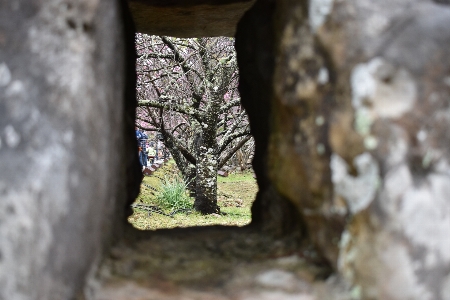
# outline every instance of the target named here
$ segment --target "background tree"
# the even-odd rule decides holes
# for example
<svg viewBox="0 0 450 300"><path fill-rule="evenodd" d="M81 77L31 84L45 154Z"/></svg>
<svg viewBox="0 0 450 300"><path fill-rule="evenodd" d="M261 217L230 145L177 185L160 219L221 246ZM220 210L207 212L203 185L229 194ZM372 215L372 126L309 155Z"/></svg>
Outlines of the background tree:
<svg viewBox="0 0 450 300"><path fill-rule="evenodd" d="M254 155L255 147L254 139L252 138L234 153L230 159L226 162L225 167L229 170L235 170L242 171L252 169L251 163ZM235 143L239 141L234 141L231 143Z"/></svg>
<svg viewBox="0 0 450 300"><path fill-rule="evenodd" d="M136 39L138 57L137 64L139 105L137 119L141 122L140 127L149 130L156 130L162 133L165 145L169 149L191 190L195 192L194 208L205 214L220 212L217 203L217 170L222 167L233 154L251 138L249 125L246 113L242 107L237 89L238 81L238 71L233 38L215 38L185 39L151 36L139 34Z"/></svg>

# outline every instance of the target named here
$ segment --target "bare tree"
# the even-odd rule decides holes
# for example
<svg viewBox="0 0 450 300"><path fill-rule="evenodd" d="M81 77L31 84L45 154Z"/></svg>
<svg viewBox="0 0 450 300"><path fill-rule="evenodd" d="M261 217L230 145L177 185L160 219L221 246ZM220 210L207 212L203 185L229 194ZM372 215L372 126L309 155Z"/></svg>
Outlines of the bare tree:
<svg viewBox="0 0 450 300"><path fill-rule="evenodd" d="M253 139L251 139L235 152L227 162L225 166L229 169L233 170L236 169L243 171L245 170L252 169L251 162L253 158L255 149L255 144ZM233 143L239 142L237 141L233 141Z"/></svg>
<svg viewBox="0 0 450 300"><path fill-rule="evenodd" d="M205 214L220 212L217 202L217 172L237 150L251 138L249 125L246 113L242 107L237 89L238 81L238 71L233 39L222 38L183 39L164 37L137 35L137 44L139 57L137 62L138 80L138 97L139 101L138 118L141 127L162 132L165 145L169 149L191 190L195 191L195 209Z"/></svg>

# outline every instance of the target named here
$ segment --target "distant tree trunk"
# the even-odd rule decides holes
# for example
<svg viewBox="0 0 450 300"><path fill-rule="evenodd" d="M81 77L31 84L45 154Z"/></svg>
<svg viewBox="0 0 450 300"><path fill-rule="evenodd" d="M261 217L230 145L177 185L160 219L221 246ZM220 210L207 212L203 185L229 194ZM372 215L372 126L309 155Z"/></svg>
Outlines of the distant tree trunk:
<svg viewBox="0 0 450 300"><path fill-rule="evenodd" d="M200 153L198 157L196 177L196 195L195 199L194 208L204 214L207 214L219 212L219 208L217 205L217 155L212 153L208 153L206 149L203 149Z"/></svg>
<svg viewBox="0 0 450 300"><path fill-rule="evenodd" d="M196 168L194 164L186 159L178 148L172 136L166 131L164 127L164 123L162 123L161 130L162 136L163 134L164 143L169 150L179 170L180 170L187 188L190 192L190 197L195 196L195 186Z"/></svg>
<svg viewBox="0 0 450 300"><path fill-rule="evenodd" d="M214 145L213 140L203 139L202 134L198 134L196 138L196 160L197 158L196 171L195 188L196 192L194 206L195 209L203 214L219 213L220 209L217 203L217 168L218 156Z"/></svg>
<svg viewBox="0 0 450 300"><path fill-rule="evenodd" d="M196 191L196 168L195 166L190 164L187 168L187 172L183 176L187 187L190 192L190 196L193 197L195 197Z"/></svg>

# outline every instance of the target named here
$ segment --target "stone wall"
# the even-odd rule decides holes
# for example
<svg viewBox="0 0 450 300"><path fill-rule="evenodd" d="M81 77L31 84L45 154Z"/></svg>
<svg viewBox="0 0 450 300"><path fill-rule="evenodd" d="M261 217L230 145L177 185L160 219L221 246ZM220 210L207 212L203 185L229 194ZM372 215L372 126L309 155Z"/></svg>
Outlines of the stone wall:
<svg viewBox="0 0 450 300"><path fill-rule="evenodd" d="M335 97L340 109L333 113L330 136L332 150L331 167L335 198L340 197L347 201L351 218L340 242L339 270L349 279L362 288L363 297L374 299L450 299L450 202L449 133L445 128L449 126L450 63L446 58L450 53L450 6L435 1L397 1L387 4L368 1L355 1L351 3L335 3L328 22L318 32L318 37L328 51L339 79L335 89L347 91ZM351 164L357 169L357 176L348 177ZM345 140L339 132L344 130L345 135L351 140ZM349 149L355 149L351 155Z"/></svg>
<svg viewBox="0 0 450 300"><path fill-rule="evenodd" d="M255 0L148 0L129 0L130 8L138 31L144 33L158 35L164 35L181 37L222 36L234 36L236 26L245 11L251 7Z"/></svg>
<svg viewBox="0 0 450 300"><path fill-rule="evenodd" d="M374 2L370 1L313 1L306 3L295 1L277 1L275 10L276 64L274 73L270 136L268 147L268 175L277 192L295 204L302 215L311 239L334 266L353 286L355 294L366 299L450 299L450 209L449 122L450 63L447 58L450 53L450 7L443 2L413 1Z"/></svg>
<svg viewBox="0 0 450 300"><path fill-rule="evenodd" d="M154 234L127 228L125 238L123 232L130 201L136 196L140 177L133 132L134 112L134 74L133 33L122 1L101 0L72 2L63 0L33 1L0 2L0 299L73 299L80 296L88 280L88 290L102 289L95 271L104 257L101 269L139 285L151 273L156 279L176 277L173 282L153 285L152 289L179 291L178 284L198 276L207 281L218 270L225 273L216 284L233 290L240 278L227 282L228 274L241 274L238 268L256 253L258 273L265 266L270 274L281 274L295 283L298 275L316 282L332 269L335 278L343 277L352 292L338 299L450 299L450 158L449 111L450 85L450 8L448 1L414 0L377 1L361 0L258 0L239 22L236 42L241 75L240 90L244 105L248 110L256 145L254 164L260 190L252 210L253 224L245 229L192 229ZM140 29L155 34L168 34L180 36L230 35L238 18L250 7L251 2L207 1L134 1L130 2ZM298 299L301 291L302 299L322 299L317 287L305 285L304 280L294 288L289 287L278 299ZM185 261L190 262L196 273L164 274L166 263L177 270L179 248L184 247ZM231 297L219 299L255 299L259 293L247 275L251 292L242 298ZM153 23L145 23L161 10L169 13ZM280 256L285 271L271 272ZM311 272L293 268L292 261L306 269L321 268ZM208 27L211 17L222 25ZM120 244L120 250L108 251L113 243ZM199 242L189 246L182 237ZM213 8L223 8L222 13L213 14ZM151 5L152 9L141 9L139 5ZM109 265L118 266L116 271L108 269ZM114 290L122 288L113 281ZM224 12L231 8L230 19Z"/></svg>
<svg viewBox="0 0 450 300"><path fill-rule="evenodd" d="M134 84L127 86L125 78L126 68L131 66L134 75L134 62L127 64L125 59L123 11L118 1L78 1L51 0L47 1L1 1L0 6L0 245L0 299L72 299L82 290L88 273L101 257L104 247L120 236L126 197L134 198L132 184L126 190L126 171L131 175L138 160L129 152L136 148L133 137L134 99L126 96L134 93Z"/></svg>

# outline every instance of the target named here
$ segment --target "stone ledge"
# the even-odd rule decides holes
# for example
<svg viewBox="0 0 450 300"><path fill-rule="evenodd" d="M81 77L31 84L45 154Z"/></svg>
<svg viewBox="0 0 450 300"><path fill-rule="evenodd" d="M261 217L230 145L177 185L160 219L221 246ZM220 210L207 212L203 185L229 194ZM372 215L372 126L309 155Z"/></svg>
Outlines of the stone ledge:
<svg viewBox="0 0 450 300"><path fill-rule="evenodd" d="M234 36L237 24L244 12L250 8L255 1L253 0L231 1L185 1L181 0L175 1L152 1L130 0L129 5L138 32L156 35L164 35L182 37L229 36Z"/></svg>

